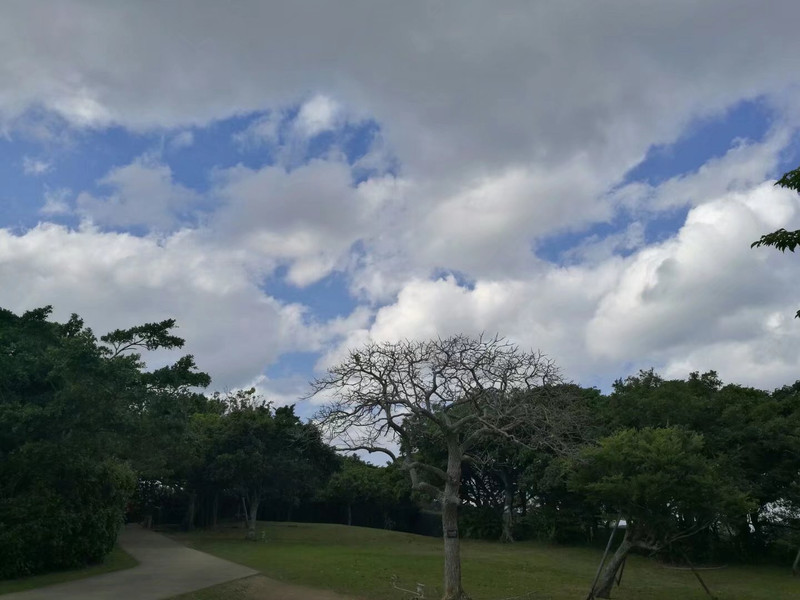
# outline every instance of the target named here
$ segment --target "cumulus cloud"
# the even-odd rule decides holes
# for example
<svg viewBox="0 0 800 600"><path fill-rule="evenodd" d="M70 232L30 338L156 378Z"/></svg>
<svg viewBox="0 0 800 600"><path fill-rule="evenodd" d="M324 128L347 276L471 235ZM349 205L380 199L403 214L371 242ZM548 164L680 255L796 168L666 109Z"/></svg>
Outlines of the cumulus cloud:
<svg viewBox="0 0 800 600"><path fill-rule="evenodd" d="M55 318L66 319L72 311L80 314L98 334L118 328L175 317L179 318L177 334L187 339L187 351L195 354L199 367L211 370L215 388L223 389L246 385L283 352L314 348L319 344L318 333L306 326L302 306L284 304L265 294L251 278L235 252L203 244L196 233L184 231L162 240L105 232L90 227L74 231L61 226L43 224L18 236L0 228L0 281L14 281L15 285L0 286L0 306L19 312L46 304L55 304Z"/></svg>
<svg viewBox="0 0 800 600"><path fill-rule="evenodd" d="M601 5L510 3L502 9L473 3L427 11L410 4L357 3L346 8L315 2L296 2L281 12L259 2L243 3L236 12L214 3L176 3L123 7L83 2L10 5L0 30L6 58L0 71L6 90L0 100L0 112L8 122L33 104L54 110L77 125L99 126L111 122L138 129L193 124L297 101L317 89L358 113L368 113L383 123L402 162L423 173L463 172L484 166L501 167L522 157L553 162L574 154L576 147L598 155L602 149L633 164L652 143L672 141L693 117L721 112L734 101L784 89L800 44L791 25L799 8L788 0L765 7L747 2L676 2L668 6L636 5L621 0ZM309 132L327 124L333 111L322 95L307 105Z"/></svg>
<svg viewBox="0 0 800 600"><path fill-rule="evenodd" d="M79 214L97 224L115 227L127 227L141 225L164 231L171 230L181 220L182 213L198 198L193 191L180 184L173 181L171 168L150 156L144 155L128 165L115 168L97 182L101 189L109 189L108 195L99 195L89 192L81 192L76 199L77 210Z"/></svg>
<svg viewBox="0 0 800 600"><path fill-rule="evenodd" d="M280 140L280 129L285 117L282 111L272 111L267 114L259 117L248 124L246 128L233 134L233 139L235 143L244 148L266 145L277 145Z"/></svg>
<svg viewBox="0 0 800 600"><path fill-rule="evenodd" d="M22 165L24 175L41 175L48 172L52 167L52 163L50 162L39 159L35 159L28 156L24 156Z"/></svg>
<svg viewBox="0 0 800 600"><path fill-rule="evenodd" d="M324 95L319 94L302 104L294 123L294 128L301 136L309 138L319 134L323 132L332 130L339 124L342 114L341 107L334 101L330 98Z"/></svg>
<svg viewBox="0 0 800 600"><path fill-rule="evenodd" d="M288 263L288 280L297 285L307 285L327 275L337 266L344 267L350 245L369 232L372 218L386 198L374 189L380 184L373 181L353 185L349 166L340 162L316 160L290 171L278 166L270 166L255 170L240 166L218 173L216 193L226 204L214 214L212 224L218 235L248 249L255 258L268 258L275 264Z"/></svg>
<svg viewBox="0 0 800 600"><path fill-rule="evenodd" d="M39 210L40 214L47 216L52 216L70 214L72 210L69 204L68 200L72 194L70 190L65 188L59 188L53 190L47 189L44 194L45 203Z"/></svg>
<svg viewBox="0 0 800 600"><path fill-rule="evenodd" d="M785 300L787 290L793 290L799 298L800 291L790 265L776 256L751 250L748 244L763 233L790 222L797 217L800 205L794 194L774 187L768 182L747 193L732 193L725 197L692 209L678 235L670 240L644 249L629 259L614 290L604 297L587 329L588 348L592 352L617 358L630 355L668 356L674 352L731 338L739 341L761 335L763 313L790 311L791 303Z"/></svg>
<svg viewBox="0 0 800 600"><path fill-rule="evenodd" d="M184 130L177 133L171 137L168 143L170 149L174 151L190 147L194 144L194 133L190 130Z"/></svg>
<svg viewBox="0 0 800 600"><path fill-rule="evenodd" d="M689 371L715 369L727 380L765 386L777 386L795 379L800 360L791 349L800 339L792 320L800 294L796 260L776 252L751 250L748 244L762 233L794 222L800 214L800 198L767 182L744 192L733 192L692 209L680 232L659 244L639 247L626 257L610 254L566 267L546 264L525 278L480 278L469 284L450 276L436 280L418 279L403 282L395 301L379 309L370 328L356 328L320 366L343 356L343 346L356 346L371 338L380 341L465 333L498 332L527 348L539 348L555 358L568 376L581 382L609 386L612 380L640 367L656 366L669 376L686 376ZM625 232L641 245L640 230Z"/></svg>
<svg viewBox="0 0 800 600"><path fill-rule="evenodd" d="M235 12L217 3L176 2L146 5L100 5L76 0L68 3L11 3L0 23L1 128L10 138L19 133L45 144L115 125L134 132L164 132L170 150L195 144L193 132L232 116L257 115L230 136L244 150L275 145L278 164L219 166L210 173L210 191L194 192L175 179L167 157L144 156L112 170L91 189L46 192L42 216L76 213L85 221L80 231L45 225L17 234L0 229L0 276L19 285L0 287L3 304L18 310L57 299L98 321L98 329L176 314L200 357L220 371L226 386L251 383L279 353L299 348L323 352L320 368L363 340L500 331L526 347L542 348L560 361L570 376L608 381L630 365L661 366L670 374L702 365L736 376L738 366L752 370L752 381L772 382L798 366L783 352L795 339L782 315L796 311L795 263L776 253L750 251L748 241L797 219L796 198L770 185L799 121L794 64L800 45L795 26L800 6L788 0L768 5L724 0L639 5L621 0L601 4L512 2L501 7L471 3L422 9L412 3L337 5L299 1L279 11L260 2L242 2ZM620 184L653 145L676 141L696 119L723 116L732 105L757 98L775 112L776 125L763 141L739 141L723 156L660 184ZM280 303L258 286L279 267L286 267L288 283L303 287L341 269L363 306L346 319L320 325L299 305ZM302 165L314 137L368 118L381 129L364 156L349 166L337 141L328 156ZM585 240L567 253L561 267L538 258L535 249L546 237L611 221L622 213L629 218L626 230ZM679 233L647 245L648 219L677 207L691 209ZM273 380L258 380L280 398L288 392ZM144 238L107 230L144 229ZM30 174L47 169L31 157Z"/></svg>

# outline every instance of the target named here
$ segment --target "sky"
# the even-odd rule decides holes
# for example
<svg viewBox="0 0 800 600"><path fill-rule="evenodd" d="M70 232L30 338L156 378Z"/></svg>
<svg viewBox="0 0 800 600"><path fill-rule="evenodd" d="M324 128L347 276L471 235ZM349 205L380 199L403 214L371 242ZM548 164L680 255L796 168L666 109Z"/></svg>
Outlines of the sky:
<svg viewBox="0 0 800 600"><path fill-rule="evenodd" d="M651 366L668 378L715 369L724 381L771 389L800 379L800 257L749 244L768 231L800 228L800 195L773 185L781 174L800 165L800 38L796 34L800 4L792 1L552 2L235 2L114 3L87 1L10 1L3 4L0 26L0 305L17 313L51 303L58 321L77 312L98 335L114 329L175 317L186 347L221 392L254 386L269 400L286 405L307 395L310 381L364 342L489 333L553 357L567 379L607 391L615 380ZM150 368L176 359L177 353L147 355ZM312 415L315 402L303 399L297 412Z"/></svg>

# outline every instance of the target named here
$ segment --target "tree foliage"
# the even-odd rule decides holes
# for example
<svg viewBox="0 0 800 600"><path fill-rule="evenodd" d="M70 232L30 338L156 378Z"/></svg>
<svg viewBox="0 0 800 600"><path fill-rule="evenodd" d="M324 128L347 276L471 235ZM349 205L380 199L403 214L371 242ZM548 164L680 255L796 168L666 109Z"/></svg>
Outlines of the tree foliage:
<svg viewBox="0 0 800 600"><path fill-rule="evenodd" d="M782 252L789 251L794 252L795 248L800 244L800 229L791 231L781 228L773 232L760 236L762 237L751 244L751 248L765 246L769 246L774 247ZM775 185L800 192L800 167L786 173L777 181ZM796 318L800 318L800 310L795 314Z"/></svg>
<svg viewBox="0 0 800 600"><path fill-rule="evenodd" d="M137 376L133 364L108 360L92 333L75 314L66 324L49 323L50 306L17 316L6 310L0 310L0 547L0 577L11 577L50 569L71 567L100 560L113 546L126 502L134 483L133 471L120 458L122 449L119 438L131 428L123 401L126 384Z"/></svg>
<svg viewBox="0 0 800 600"><path fill-rule="evenodd" d="M170 425L164 414L174 409L175 396L188 393L188 386L208 385L208 376L195 370L192 357L185 357L172 366L148 374L137 350L180 347L184 341L170 334L173 320L116 331L98 340L76 314L63 324L49 321L51 306L16 315L0 308L0 550L0 576L8 577L100 561L113 545L136 479L135 470L148 468L138 448L167 450L170 442Z"/></svg>
<svg viewBox="0 0 800 600"><path fill-rule="evenodd" d="M608 598L616 575L629 551L635 548L658 552L672 543L705 530L725 516L744 513L747 509L746 497L732 482L725 471L719 469L715 461L705 453L703 439L700 434L675 427L661 428L625 429L601 440L597 446L587 448L581 453L572 476L572 484L623 518L626 524L624 539L603 572L597 590L597 597Z"/></svg>
<svg viewBox="0 0 800 600"><path fill-rule="evenodd" d="M271 405L260 400L253 389L239 392L228 399L228 411L218 417L218 424L211 440L212 457L208 468L211 478L220 486L234 489L245 501L247 507L248 539L256 539L256 521L261 503L265 501L290 507L299 503L302 499L313 496L333 467L335 459L333 451L323 443L319 432L313 424L304 423L295 415L293 405L273 409Z"/></svg>

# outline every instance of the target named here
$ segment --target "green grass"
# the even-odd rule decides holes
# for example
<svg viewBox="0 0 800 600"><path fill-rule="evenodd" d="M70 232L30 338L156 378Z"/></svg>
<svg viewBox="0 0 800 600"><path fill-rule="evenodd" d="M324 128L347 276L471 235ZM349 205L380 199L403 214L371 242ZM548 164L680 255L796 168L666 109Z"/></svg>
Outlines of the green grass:
<svg viewBox="0 0 800 600"><path fill-rule="evenodd" d="M246 542L240 529L198 532L176 536L181 541L197 549L252 567L275 579L327 589L368 599L400 599L408 596L391 588L390 581L395 574L402 587L413 589L418 581L426 585L426 597L441 597L442 557L441 540L409 534L341 525L311 524L260 523L267 541ZM476 600L490 600L536 593L529 598L537 600L573 600L585 598L601 556L600 551L586 548L569 548L529 542L508 545L468 540L462 543L463 587ZM788 568L735 566L713 571L703 571L702 576L718 600L795 600L800 597L800 579L792 578ZM666 569L653 560L632 555L625 569L622 586L614 591L613 598L623 600L709 600L691 572Z"/></svg>
<svg viewBox="0 0 800 600"><path fill-rule="evenodd" d="M0 595L27 590L79 579L114 571L135 567L138 563L135 559L118 547L115 547L102 563L84 568L60 571L16 579L0 581Z"/></svg>

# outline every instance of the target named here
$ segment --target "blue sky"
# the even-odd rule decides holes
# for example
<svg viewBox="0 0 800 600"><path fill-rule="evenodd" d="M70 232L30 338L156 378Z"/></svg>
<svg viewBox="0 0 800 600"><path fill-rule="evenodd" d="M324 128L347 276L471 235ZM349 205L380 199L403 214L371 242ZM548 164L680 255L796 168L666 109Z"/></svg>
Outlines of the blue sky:
<svg viewBox="0 0 800 600"><path fill-rule="evenodd" d="M493 331L554 357L570 379L601 388L639 368L654 366L669 377L714 368L726 379L767 388L792 381L799 370L793 301L800 293L792 258L748 249L764 230L800 227L800 205L794 195L771 186L775 178L798 162L799 86L790 58L797 41L786 14L799 12L793 3L769 9L747 6L719 21L720 7L677 6L666 21L657 5L646 11L623 9L610 22L599 8L512 6L513 21L473 5L422 13L411 7L338 7L311 3L320 20L306 21L300 5L277 17L262 3L244 4L241 15L230 15L211 5L195 6L199 20L184 19L181 4L117 9L78 2L62 19L44 23L22 3L11 9L2 33L12 42L0 65L9 93L0 97L0 305L18 311L53 303L59 319L77 311L98 331L175 316L192 352L220 390L255 385L268 398L285 404L306 394L308 380L364 341ZM746 52L735 41L758 40L758 52ZM311 415L314 405L304 400L300 412Z"/></svg>

